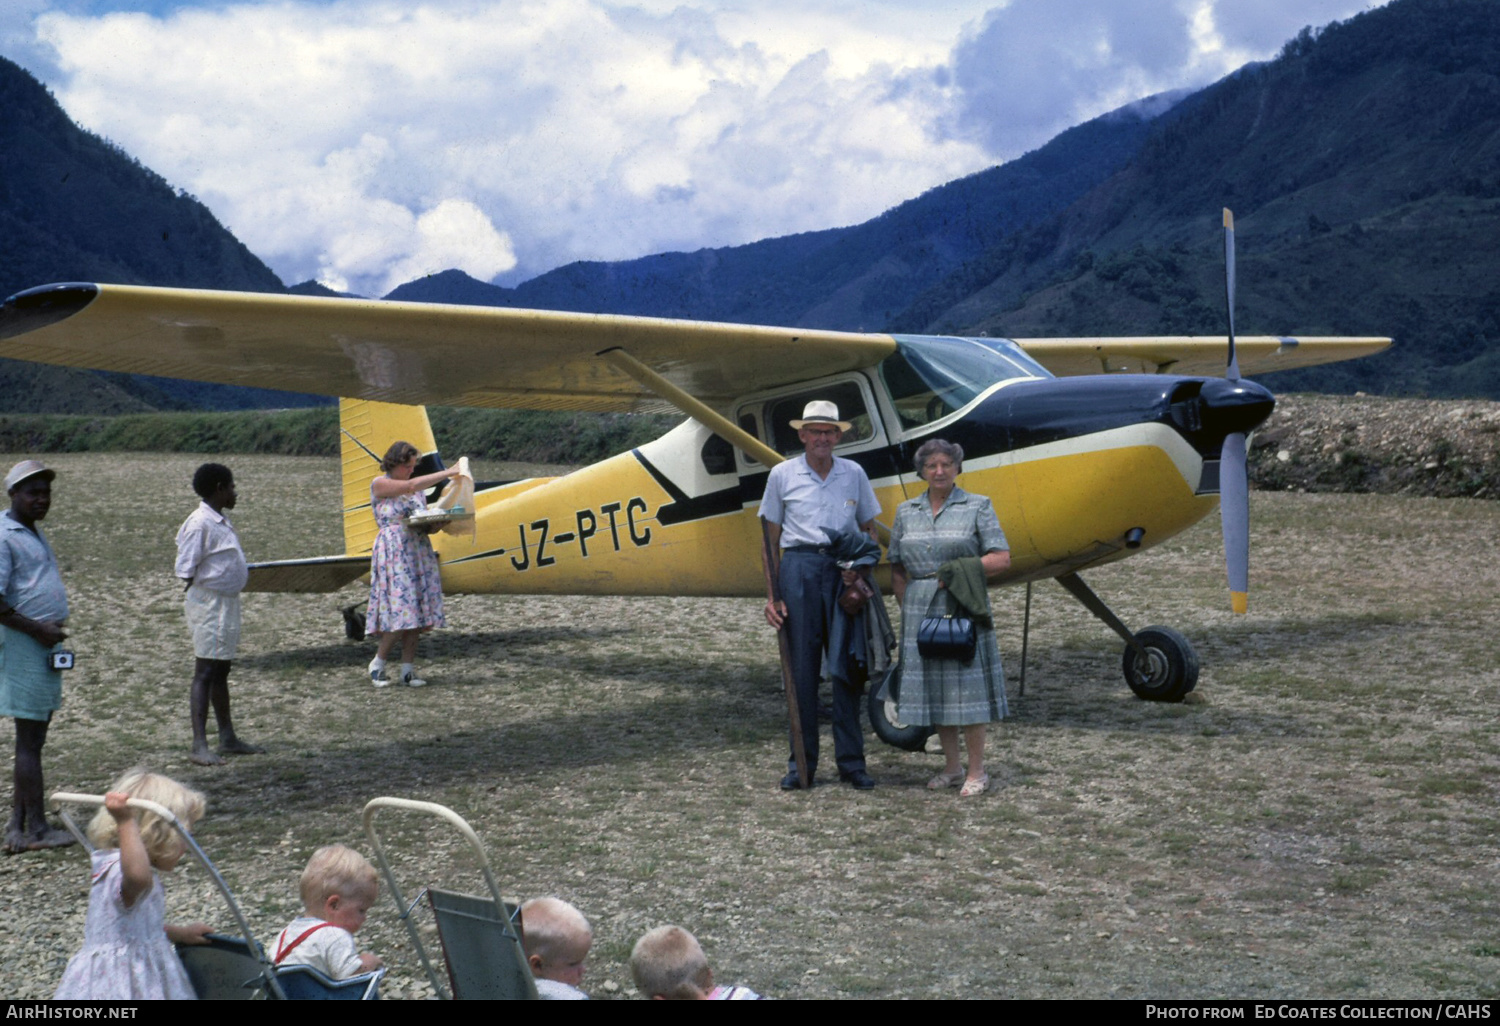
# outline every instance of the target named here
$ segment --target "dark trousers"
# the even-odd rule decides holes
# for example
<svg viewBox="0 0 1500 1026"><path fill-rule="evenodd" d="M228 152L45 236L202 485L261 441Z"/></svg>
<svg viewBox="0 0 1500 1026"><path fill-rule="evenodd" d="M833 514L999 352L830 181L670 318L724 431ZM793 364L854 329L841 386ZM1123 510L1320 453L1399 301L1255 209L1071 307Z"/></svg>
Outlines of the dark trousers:
<svg viewBox="0 0 1500 1026"><path fill-rule="evenodd" d="M809 774L817 769L819 754L819 736L817 719L818 685L833 618L841 614L836 602L841 586L841 572L834 559L820 553L785 550L781 557L779 583L788 614L783 629L788 632L788 641ZM838 769L842 773L866 769L859 714L859 695L834 683L832 701L832 728ZM789 757L788 771L795 770L795 756Z"/></svg>

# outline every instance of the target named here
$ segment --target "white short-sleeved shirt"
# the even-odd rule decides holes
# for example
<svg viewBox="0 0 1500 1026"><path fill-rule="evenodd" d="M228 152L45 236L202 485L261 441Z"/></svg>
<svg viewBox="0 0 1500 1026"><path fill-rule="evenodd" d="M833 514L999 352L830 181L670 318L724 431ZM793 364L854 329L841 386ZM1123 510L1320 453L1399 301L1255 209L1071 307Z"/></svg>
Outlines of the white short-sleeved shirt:
<svg viewBox="0 0 1500 1026"><path fill-rule="evenodd" d="M242 591L248 581L247 563L237 533L229 519L203 501L183 523L177 535L178 554L175 565L175 575L180 578L219 592L236 593Z"/></svg>
<svg viewBox="0 0 1500 1026"><path fill-rule="evenodd" d="M770 471L759 513L762 518L781 527L780 545L782 549L804 545L825 545L829 543L829 532L849 534L859 532L859 525L873 520L881 511L865 471L856 462L833 456L833 465L827 477L821 477L808 465L805 454L779 464Z"/></svg>
<svg viewBox="0 0 1500 1026"><path fill-rule="evenodd" d="M296 919L279 934L273 947L273 956L278 966L305 964L315 968L333 980L343 980L361 973L358 946L352 933L317 918L304 916ZM299 944L296 939L315 927ZM295 943L290 951L285 950Z"/></svg>

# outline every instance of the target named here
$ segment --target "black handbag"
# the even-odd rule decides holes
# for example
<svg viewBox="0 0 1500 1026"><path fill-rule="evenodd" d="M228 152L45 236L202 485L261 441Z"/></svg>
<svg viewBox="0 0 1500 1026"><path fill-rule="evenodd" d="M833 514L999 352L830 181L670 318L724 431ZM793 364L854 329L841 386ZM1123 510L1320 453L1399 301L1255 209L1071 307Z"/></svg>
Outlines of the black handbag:
<svg viewBox="0 0 1500 1026"><path fill-rule="evenodd" d="M966 663L973 661L977 644L977 630L973 620L965 616L946 615L925 617L919 627L917 646L919 654L924 658L951 659Z"/></svg>

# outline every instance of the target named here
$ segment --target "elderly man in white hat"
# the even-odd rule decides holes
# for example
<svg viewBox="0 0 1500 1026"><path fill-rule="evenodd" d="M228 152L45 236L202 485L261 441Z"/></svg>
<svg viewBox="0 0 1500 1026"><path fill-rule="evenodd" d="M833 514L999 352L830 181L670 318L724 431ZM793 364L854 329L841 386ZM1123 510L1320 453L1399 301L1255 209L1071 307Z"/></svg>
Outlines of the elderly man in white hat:
<svg viewBox="0 0 1500 1026"><path fill-rule="evenodd" d="M818 762L817 697L820 670L842 583L842 572L829 550L829 533L869 532L880 508L865 471L855 462L832 455L834 448L852 424L840 420L836 404L822 399L807 403L802 418L789 421L804 446L804 455L784 461L770 471L759 514L767 523L771 550L779 553L779 580L783 602L767 602L765 613L769 625L787 632L810 782ZM876 785L866 769L857 695L842 687L833 687L833 732L839 779L863 791ZM783 790L799 790L801 783L793 756L781 784Z"/></svg>
<svg viewBox="0 0 1500 1026"><path fill-rule="evenodd" d="M4 840L4 851L14 853L73 844L70 833L46 822L41 757L52 715L61 703L61 674L53 664L52 653L66 637L63 626L70 610L55 556L37 524L49 512L55 472L34 459L17 463L4 478L11 505L0 518L0 715L15 718L17 739L14 769L14 805Z"/></svg>

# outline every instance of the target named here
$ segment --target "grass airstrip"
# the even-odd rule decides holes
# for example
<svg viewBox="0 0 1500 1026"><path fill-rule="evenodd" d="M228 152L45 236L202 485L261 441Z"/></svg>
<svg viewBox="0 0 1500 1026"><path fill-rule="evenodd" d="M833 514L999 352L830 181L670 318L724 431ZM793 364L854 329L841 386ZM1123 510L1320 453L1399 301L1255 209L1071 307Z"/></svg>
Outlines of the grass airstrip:
<svg viewBox="0 0 1500 1026"><path fill-rule="evenodd" d="M775 647L754 599L450 597L448 628L422 642L426 690L373 689L363 675L372 644L345 641L337 608L359 599L357 586L335 596L246 596L244 642L231 679L237 725L272 752L207 770L187 763L189 650L171 569L175 528L194 504L187 485L198 455L60 454L49 531L70 589L78 661L45 752L48 788L101 792L119 770L145 763L207 792L211 811L197 832L265 942L297 913L297 876L314 847L339 840L368 851L359 816L366 799L384 794L440 801L465 815L485 840L508 895L560 894L584 910L596 927L584 985L597 998L629 996L628 950L646 928L676 921L699 935L719 978L783 998L1024 997L1500 997L1500 658L1493 625L1500 617L1500 502L1359 495L1254 494L1251 615L1228 614L1216 520L1087 579L1131 625L1174 625L1198 645L1204 673L1192 702L1163 706L1138 702L1120 680L1121 645L1053 584L1036 590L1025 695L1017 693L1023 592L995 592L1014 716L989 732L996 791L972 802L923 789L939 760L869 742L874 792L822 785L810 794L781 794L785 726ZM81 939L89 883L86 858L76 849L0 859L0 997L47 997ZM236 519L252 560L338 552L338 463L330 458L232 456L241 489ZM458 837L422 820L390 817L391 845L404 884L481 887ZM391 966L387 997L430 993L387 894L359 937ZM231 925L201 870L187 867L167 879L169 916Z"/></svg>

